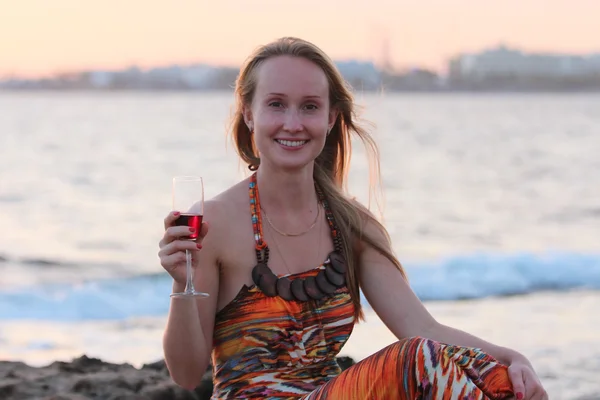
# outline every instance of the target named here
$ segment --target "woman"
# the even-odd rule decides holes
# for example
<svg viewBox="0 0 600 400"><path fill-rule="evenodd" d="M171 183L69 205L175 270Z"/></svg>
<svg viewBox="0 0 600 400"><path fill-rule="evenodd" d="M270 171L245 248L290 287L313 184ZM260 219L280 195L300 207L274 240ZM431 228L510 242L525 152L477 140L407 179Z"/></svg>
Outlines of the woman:
<svg viewBox="0 0 600 400"><path fill-rule="evenodd" d="M386 230L367 210L344 193L352 134L360 138L374 156L377 148L368 133L355 123L353 98L331 60L313 44L294 38L283 38L258 49L243 66L236 84L237 107L233 122L233 136L239 155L253 172L251 176L205 203L204 220L198 242L179 240L190 233L187 227L173 227L177 212L165 217L165 233L160 243L160 262L173 278L173 291L180 292L185 287L184 249L194 250L195 287L211 296L203 300L173 298L164 337L165 359L174 382L188 389L196 388L212 357L214 388L213 398L344 399L493 398L542 399L548 398L526 357L441 324L431 316L410 288L401 265L393 254ZM350 335L354 323L362 318L359 286L369 303L399 341L342 372L334 359Z"/></svg>

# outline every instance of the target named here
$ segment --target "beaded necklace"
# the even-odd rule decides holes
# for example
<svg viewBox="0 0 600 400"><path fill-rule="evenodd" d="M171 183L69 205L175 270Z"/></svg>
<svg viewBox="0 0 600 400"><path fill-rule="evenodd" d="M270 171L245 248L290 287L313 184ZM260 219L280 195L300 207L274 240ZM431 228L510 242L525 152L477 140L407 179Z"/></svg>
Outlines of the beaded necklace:
<svg viewBox="0 0 600 400"><path fill-rule="evenodd" d="M268 265L269 253L268 245L264 240L262 221L260 214L260 201L257 184L256 172L250 176L249 192L251 215L254 233L257 264L252 271L253 282L269 297L279 296L287 301L301 301L318 300L344 286L346 282L347 263L343 255L342 239L337 228L333 214L323 193L319 187L315 186L319 200L323 205L328 223L330 227L334 245L334 250L329 255L325 267L315 276L291 278L283 276L279 277L273 273Z"/></svg>

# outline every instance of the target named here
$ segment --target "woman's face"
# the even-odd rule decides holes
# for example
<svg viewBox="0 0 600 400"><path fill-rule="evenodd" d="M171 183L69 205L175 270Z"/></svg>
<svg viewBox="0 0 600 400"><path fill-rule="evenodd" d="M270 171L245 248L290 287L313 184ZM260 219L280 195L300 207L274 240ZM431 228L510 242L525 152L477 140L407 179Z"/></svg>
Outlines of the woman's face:
<svg viewBox="0 0 600 400"><path fill-rule="evenodd" d="M245 121L253 128L254 140L261 159L261 164L288 170L300 169L314 161L324 148L328 129L334 125L336 115L330 108L328 80L323 70L311 61L300 57L278 56L266 60L259 68L256 75L257 83L252 103L244 112Z"/></svg>

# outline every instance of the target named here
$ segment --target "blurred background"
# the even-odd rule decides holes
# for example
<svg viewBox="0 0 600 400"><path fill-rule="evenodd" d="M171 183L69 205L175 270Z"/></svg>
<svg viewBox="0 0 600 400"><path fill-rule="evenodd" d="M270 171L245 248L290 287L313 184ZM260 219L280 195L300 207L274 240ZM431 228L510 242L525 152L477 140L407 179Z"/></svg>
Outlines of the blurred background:
<svg viewBox="0 0 600 400"><path fill-rule="evenodd" d="M600 386L600 196L600 3L596 0L507 0L502 2L455 0L404 1L376 0L279 2L269 0L171 1L107 0L100 2L22 0L0 3L0 360L20 360L36 367L85 354L108 361L138 365L162 358L161 341L172 284L157 259L163 217L169 210L173 175L203 175L207 199L248 175L226 134L233 103L232 87L242 61L255 47L282 36L297 36L312 41L328 53L350 84L381 149L384 206L381 213L415 291L438 320L522 352L531 359L552 399L600 399ZM367 304L367 322L357 326L342 354L361 359L395 340ZM353 195L368 203L368 171L363 149L356 143L349 187Z"/></svg>

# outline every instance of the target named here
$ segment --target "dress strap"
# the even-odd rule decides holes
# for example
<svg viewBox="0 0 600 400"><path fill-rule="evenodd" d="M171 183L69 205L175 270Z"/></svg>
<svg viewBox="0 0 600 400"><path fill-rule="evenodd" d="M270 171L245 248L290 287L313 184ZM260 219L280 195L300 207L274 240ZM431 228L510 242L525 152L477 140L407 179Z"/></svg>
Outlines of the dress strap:
<svg viewBox="0 0 600 400"><path fill-rule="evenodd" d="M269 256L269 249L266 242L264 241L264 237L262 223L262 219L260 213L260 201L257 188L257 181L256 172L250 176L249 191L250 207L252 223L254 232L255 245L255 249L257 257L257 261L260 263L267 263Z"/></svg>
<svg viewBox="0 0 600 400"><path fill-rule="evenodd" d="M335 250L343 254L343 248L342 239L333 214L330 207L326 197L320 187L315 183L315 187L320 201L322 204L325 211L326 217L330 228Z"/></svg>

